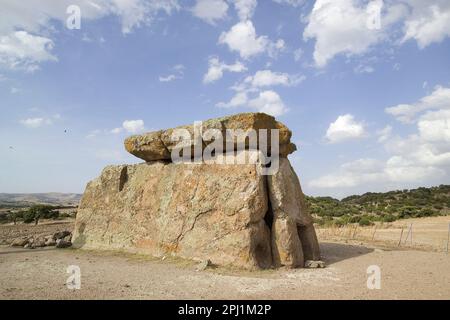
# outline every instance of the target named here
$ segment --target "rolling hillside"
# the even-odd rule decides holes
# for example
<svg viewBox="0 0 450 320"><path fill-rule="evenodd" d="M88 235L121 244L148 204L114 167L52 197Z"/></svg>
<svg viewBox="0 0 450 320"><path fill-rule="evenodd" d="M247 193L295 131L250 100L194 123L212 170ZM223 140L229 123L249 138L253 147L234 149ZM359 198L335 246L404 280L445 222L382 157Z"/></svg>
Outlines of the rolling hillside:
<svg viewBox="0 0 450 320"><path fill-rule="evenodd" d="M315 217L318 224L332 224L343 225L349 223L359 223L363 225L369 225L374 221L392 222L398 219L435 216L450 214L450 185L441 185L436 187L392 191L384 193L366 193L362 195L358 195L350 196L340 200L329 197L307 197L307 201L312 213Z"/></svg>
<svg viewBox="0 0 450 320"><path fill-rule="evenodd" d="M67 206L78 205L81 198L81 194L67 193L40 193L22 194L0 193L0 207L21 207L30 206L36 204L61 205Z"/></svg>

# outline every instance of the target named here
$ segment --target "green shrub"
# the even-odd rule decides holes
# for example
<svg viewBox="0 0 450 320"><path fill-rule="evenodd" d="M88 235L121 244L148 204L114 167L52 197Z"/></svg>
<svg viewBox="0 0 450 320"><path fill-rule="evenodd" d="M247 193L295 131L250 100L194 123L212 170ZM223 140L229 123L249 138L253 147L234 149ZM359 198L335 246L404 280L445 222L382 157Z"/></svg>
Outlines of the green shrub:
<svg viewBox="0 0 450 320"><path fill-rule="evenodd" d="M360 226L369 226L373 225L373 222L367 217L363 217L358 221L360 222L358 222Z"/></svg>

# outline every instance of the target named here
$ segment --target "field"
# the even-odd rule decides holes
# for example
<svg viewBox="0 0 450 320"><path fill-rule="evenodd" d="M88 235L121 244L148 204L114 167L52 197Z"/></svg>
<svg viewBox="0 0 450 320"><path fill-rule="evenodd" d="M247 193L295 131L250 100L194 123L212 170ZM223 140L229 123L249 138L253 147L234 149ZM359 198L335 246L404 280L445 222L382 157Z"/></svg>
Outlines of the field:
<svg viewBox="0 0 450 320"><path fill-rule="evenodd" d="M170 258L164 260L137 255L65 249L36 249L32 250L12 248L5 245L0 247L0 298L9 299L213 299L450 299L450 255L442 251L450 217L435 217L431 218L408 219L378 226L372 242L374 227L318 228L323 259L328 267L321 269L291 269L269 270L252 272L221 267L198 271L196 262ZM73 221L41 223L36 227L28 225L0 225L0 239L7 241L9 237L32 232L39 233L71 228ZM81 272L81 290L69 290L65 284L68 275L65 270L70 265L79 265ZM367 286L367 267L377 264L381 270L381 289L369 290ZM413 224L413 245L406 239L407 227ZM402 225L404 229L402 244L398 246Z"/></svg>
<svg viewBox="0 0 450 320"><path fill-rule="evenodd" d="M362 241L373 244L391 248L410 248L422 250L441 252L447 252L447 247L450 224L450 216L442 216L438 217L404 219L389 223L377 223L373 226L363 227L356 225L347 225L340 227L335 226L326 228L322 227L316 228L319 238L326 240L344 241Z"/></svg>

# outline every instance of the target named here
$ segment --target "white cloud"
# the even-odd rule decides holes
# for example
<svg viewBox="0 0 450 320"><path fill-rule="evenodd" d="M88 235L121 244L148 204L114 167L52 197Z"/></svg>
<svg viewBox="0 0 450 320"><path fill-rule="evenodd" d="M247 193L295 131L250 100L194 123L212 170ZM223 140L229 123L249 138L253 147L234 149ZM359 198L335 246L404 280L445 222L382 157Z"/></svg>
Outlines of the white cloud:
<svg viewBox="0 0 450 320"><path fill-rule="evenodd" d="M382 40L386 38L386 32L389 26L404 16L405 12L405 8L403 4L390 5L381 12L387 12L381 15L380 26L372 25L373 20L373 13L370 8L380 7L384 3L380 0L371 1L366 6L366 2L350 0L317 0L310 15L307 19L307 25L304 31L303 36L305 40L311 39L315 39L314 59L317 67L324 67L336 54L346 54L347 56L364 54L373 46Z"/></svg>
<svg viewBox="0 0 450 320"><path fill-rule="evenodd" d="M416 126L416 132L404 137L392 134L393 128L388 126L377 132L379 142L382 142L388 155L386 160L373 160L378 165L369 167L370 161L352 162L341 166L337 172L320 177L311 181L309 185L316 188L331 188L354 187L367 184L383 186L390 185L401 188L408 184L412 186L441 183L449 180L450 168L450 110L448 101L442 87L438 87L432 94L411 105L404 104L402 108L392 109L398 112L390 112L400 121L405 121L405 116L409 123ZM363 162L366 166L362 166Z"/></svg>
<svg viewBox="0 0 450 320"><path fill-rule="evenodd" d="M54 45L53 41L47 38L33 35L25 31L17 31L9 35L0 37L0 66L12 69L23 69L29 71L35 71L38 67L39 63L46 61L55 61L57 60L55 56L50 53Z"/></svg>
<svg viewBox="0 0 450 320"><path fill-rule="evenodd" d="M285 45L283 40L280 39L274 43L265 36L257 36L256 31L251 20L246 21L242 21L236 24L227 32L222 32L219 38L219 44L226 44L230 50L238 52L242 58L247 59L253 56L266 52L271 56L276 56L278 52L283 50Z"/></svg>
<svg viewBox="0 0 450 320"><path fill-rule="evenodd" d="M347 115L342 115L337 118L336 121L330 124L327 130L326 135L327 140L331 143L337 143L348 140L353 139L358 139L364 137L366 134L363 123L355 121L354 116L349 114L345 114Z"/></svg>
<svg viewBox="0 0 450 320"><path fill-rule="evenodd" d="M20 121L21 124L29 128L37 128L45 125L49 125L53 123L52 122L51 119L48 119L39 117L37 118L29 118L21 120Z"/></svg>
<svg viewBox="0 0 450 320"><path fill-rule="evenodd" d="M279 116L287 112L287 109L284 104L280 96L276 92L271 90L260 92L258 97L253 99L249 101L248 105L252 108L256 109L259 112L263 112L275 116Z"/></svg>
<svg viewBox="0 0 450 320"><path fill-rule="evenodd" d="M16 87L11 87L10 89L10 93L12 94L16 94L21 92L21 89L20 89Z"/></svg>
<svg viewBox="0 0 450 320"><path fill-rule="evenodd" d="M209 60L209 67L207 72L204 76L203 81L205 83L211 83L218 80L222 78L224 71L233 72L238 73L246 71L247 69L244 64L238 61L233 64L229 65L225 63L220 61L217 57L211 57Z"/></svg>
<svg viewBox="0 0 450 320"><path fill-rule="evenodd" d="M177 0L154 0L150 1L142 0L98 0L93 2L99 4L102 8L107 8L108 12L116 15L120 17L122 25L122 32L125 34L131 33L133 29L145 25L150 25L154 20L159 12L163 11L167 14L171 14L171 12L180 8Z"/></svg>
<svg viewBox="0 0 450 320"><path fill-rule="evenodd" d="M205 21L210 24L215 25L216 21L224 19L227 15L228 5L225 1L221 0L197 0L195 6L191 10L193 15Z"/></svg>
<svg viewBox="0 0 450 320"><path fill-rule="evenodd" d="M123 130L123 128L122 127L118 127L113 129L110 131L112 134L118 134L122 132Z"/></svg>
<svg viewBox="0 0 450 320"><path fill-rule="evenodd" d="M431 1L415 0L409 0L408 3L412 8L412 13L404 22L404 33L403 42L412 39L416 40L420 48L424 48L432 43L437 43L442 42L445 38L450 36L450 2L447 0L435 0Z"/></svg>
<svg viewBox="0 0 450 320"><path fill-rule="evenodd" d="M357 74L372 73L376 70L371 66L362 64L360 64L354 68L354 72Z"/></svg>
<svg viewBox="0 0 450 320"><path fill-rule="evenodd" d="M253 15L257 5L257 0L233 0L234 5L236 10L238 14L239 19L243 21L246 20L250 19Z"/></svg>
<svg viewBox="0 0 450 320"><path fill-rule="evenodd" d="M294 59L296 62L300 61L301 58L303 54L303 50L300 48L299 48L295 50L294 53Z"/></svg>
<svg viewBox="0 0 450 320"><path fill-rule="evenodd" d="M130 133L135 134L141 132L145 130L144 121L142 120L125 120L122 125L125 130Z"/></svg>
<svg viewBox="0 0 450 320"><path fill-rule="evenodd" d="M24 1L8 0L2 0L0 15L0 66L12 69L18 69L32 71L39 69L39 64L46 61L57 61L56 57L51 53L54 43L50 36L55 32L55 21L65 24L67 17L66 9L70 5L76 5L80 7L83 21L96 19L111 15L118 16L122 25L122 33L127 34L137 27L151 24L160 12L168 14L179 8L178 2L174 0L154 0L150 1L142 0L31 0Z"/></svg>
<svg viewBox="0 0 450 320"><path fill-rule="evenodd" d="M275 2L279 4L283 4L288 5L295 7L298 7L305 3L305 0L272 0Z"/></svg>
<svg viewBox="0 0 450 320"><path fill-rule="evenodd" d="M159 81L162 82L171 82L171 81L183 79L184 75L184 69L185 69L184 65L180 64L178 64L174 66L170 69L175 73L164 76L159 76Z"/></svg>
<svg viewBox="0 0 450 320"><path fill-rule="evenodd" d="M382 143L383 142L384 142L390 138L392 134L392 127L389 125L382 129L377 131L378 138L378 142Z"/></svg>
<svg viewBox="0 0 450 320"><path fill-rule="evenodd" d="M233 98L227 103L221 102L216 105L217 107L224 108L233 108L246 106L255 110L259 112L263 112L275 116L279 116L285 114L288 110L281 98L275 91L271 90L266 90L258 93L256 97L250 99L246 91L237 92Z"/></svg>
<svg viewBox="0 0 450 320"><path fill-rule="evenodd" d="M277 85L290 86L294 86L298 84L306 78L304 76L294 75L290 75L286 73L274 72L270 70L261 70L256 72L254 76L248 76L244 81L244 83L249 85L254 88L263 87L268 87Z"/></svg>
<svg viewBox="0 0 450 320"><path fill-rule="evenodd" d="M374 182L382 178L382 173L383 163L375 159L364 158L341 165L340 170L336 173L322 176L309 182L309 186L317 188L345 188L354 187L364 183Z"/></svg>
<svg viewBox="0 0 450 320"><path fill-rule="evenodd" d="M412 121L417 114L427 110L434 109L450 109L450 88L443 87L438 85L430 95L424 97L417 102L412 104L400 104L396 106L391 107L384 109L387 113L392 115L398 120L407 123Z"/></svg>
<svg viewBox="0 0 450 320"><path fill-rule="evenodd" d="M450 109L448 110L441 110L428 112L422 116L420 118L417 124L420 137L425 141L430 142L439 142L450 143Z"/></svg>
<svg viewBox="0 0 450 320"><path fill-rule="evenodd" d="M248 96L246 92L245 91L243 92L237 92L228 103L221 102L217 103L217 105L215 106L222 108L233 108L237 107L244 106L248 103Z"/></svg>

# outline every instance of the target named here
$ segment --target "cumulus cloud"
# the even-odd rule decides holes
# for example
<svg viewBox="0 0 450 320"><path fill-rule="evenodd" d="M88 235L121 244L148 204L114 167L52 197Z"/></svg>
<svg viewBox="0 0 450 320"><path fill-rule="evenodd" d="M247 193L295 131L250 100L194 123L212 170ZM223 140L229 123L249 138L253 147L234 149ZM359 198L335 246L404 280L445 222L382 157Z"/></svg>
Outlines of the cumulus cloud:
<svg viewBox="0 0 450 320"><path fill-rule="evenodd" d="M160 82L170 82L175 80L179 80L183 79L184 75L184 69L185 69L184 65L180 64L173 66L171 69L173 73L165 76L159 76L159 78L158 78Z"/></svg>
<svg viewBox="0 0 450 320"><path fill-rule="evenodd" d="M304 40L315 39L314 58L317 67L324 67L334 57L339 54L344 54L348 56L361 55L366 53L377 44L391 40L403 43L411 39L415 40L421 49L433 43L438 43L450 36L450 2L446 0L434 0L426 1L420 0L398 1L399 2L376 0L367 1L353 0L317 0L310 14L306 19L307 25L303 34ZM392 29L398 25L402 28L400 33Z"/></svg>
<svg viewBox="0 0 450 320"><path fill-rule="evenodd" d="M209 66L207 73L204 75L203 82L206 83L211 83L216 81L222 78L225 71L237 73L243 72L247 70L244 64L238 61L233 64L227 64L221 61L216 57L211 57L208 62Z"/></svg>
<svg viewBox="0 0 450 320"><path fill-rule="evenodd" d="M31 128L38 128L43 126L52 124L52 120L50 119L39 117L35 118L29 118L21 120L20 119L20 123L26 127Z"/></svg>
<svg viewBox="0 0 450 320"><path fill-rule="evenodd" d="M389 184L400 187L406 184L424 185L432 181L438 183L449 178L450 166L450 104L443 87L437 87L432 94L412 104L403 104L401 108L387 109L398 120L402 122L408 119L408 124L416 127L413 133L403 137L394 134L392 126L387 126L377 132L379 142L383 143L385 149L388 156L385 160L367 159L344 164L334 173L326 175L310 181L309 186L317 188L329 188L354 187L368 183L384 185Z"/></svg>
<svg viewBox="0 0 450 320"><path fill-rule="evenodd" d="M278 93L272 90L266 90L258 93L256 97L250 99L247 92L237 92L235 96L227 103L222 102L217 104L218 107L225 108L234 108L243 106L247 106L259 112L263 112L274 116L278 116L282 115L288 111L288 110Z"/></svg>
<svg viewBox="0 0 450 320"><path fill-rule="evenodd" d="M257 5L257 0L233 0L234 6L238 14L239 19L242 20L246 20L250 19L253 15Z"/></svg>
<svg viewBox="0 0 450 320"><path fill-rule="evenodd" d="M287 86L294 86L298 84L306 78L304 76L296 75L291 75L286 73L274 72L270 70L261 70L256 72L254 76L249 76L244 80L244 84L246 84L253 88L274 86L278 85Z"/></svg>
<svg viewBox="0 0 450 320"><path fill-rule="evenodd" d="M123 128L128 132L134 134L141 132L145 130L144 121L142 120L125 120L122 125Z"/></svg>
<svg viewBox="0 0 450 320"><path fill-rule="evenodd" d="M398 120L405 123L411 122L417 114L427 110L434 109L450 109L450 88L440 86L436 86L431 94L422 98L418 102L411 104L401 104L384 109L387 113L392 115Z"/></svg>
<svg viewBox="0 0 450 320"><path fill-rule="evenodd" d="M317 0L308 19L308 24L305 29L303 35L305 40L312 39L316 40L314 52L314 59L317 66L322 67L326 65L331 58L340 53L353 54L360 54L366 52L370 46L374 44L379 40L380 34L379 30L367 28L368 15L365 8L356 6L354 1L350 0Z"/></svg>
<svg viewBox="0 0 450 320"><path fill-rule="evenodd" d="M277 53L283 50L285 46L284 41L280 39L273 43L267 36L257 36L255 28L250 20L242 21L232 26L230 30L221 34L218 43L227 45L230 50L238 52L243 59L247 59L253 56L266 52L273 57L277 55Z"/></svg>
<svg viewBox="0 0 450 320"><path fill-rule="evenodd" d="M275 2L279 4L283 4L288 5L295 7L298 7L305 3L305 0L272 0Z"/></svg>
<svg viewBox="0 0 450 320"><path fill-rule="evenodd" d="M390 126L388 125L382 129L377 131L378 141L379 142L381 143L386 141L391 137L392 133L392 126Z"/></svg>
<svg viewBox="0 0 450 320"><path fill-rule="evenodd" d="M11 69L24 69L27 71L34 71L39 68L39 63L46 61L56 61L57 59L51 52L54 46L53 41L45 37L36 36L24 31L17 31L5 36L0 36L0 66L1 66Z"/></svg>
<svg viewBox="0 0 450 320"><path fill-rule="evenodd" d="M197 0L195 6L191 10L193 15L205 21L210 24L214 25L219 20L224 19L227 15L228 5L225 1L221 0Z"/></svg>
<svg viewBox="0 0 450 320"><path fill-rule="evenodd" d="M272 115L277 116L281 115L287 112L288 110L278 93L273 90L267 90L268 88L276 86L296 86L306 78L300 75L291 75L287 73L275 72L268 70L261 70L252 75L248 76L242 81L235 84L232 88L235 92L235 94L229 102L221 102L216 105L217 107L226 108L233 108L245 106L249 107L261 112L265 112Z"/></svg>
<svg viewBox="0 0 450 320"><path fill-rule="evenodd" d="M259 96L249 101L249 107L253 108L259 112L263 112L275 116L279 116L285 113L287 110L280 96L276 92L271 90L267 90L259 93Z"/></svg>
<svg viewBox="0 0 450 320"><path fill-rule="evenodd" d="M337 143L353 139L358 139L364 137L366 134L364 124L355 120L354 115L348 114L339 116L333 123L332 122L329 126L326 133L326 139L331 143Z"/></svg>
<svg viewBox="0 0 450 320"><path fill-rule="evenodd" d="M39 64L46 61L58 61L52 53L54 43L50 36L54 33L54 21L58 21L64 24L68 16L66 12L67 6L76 5L80 7L83 19L90 20L101 18L109 15L118 16L120 20L123 34L130 33L134 28L144 25L149 25L156 17L158 13L163 12L169 14L173 11L179 9L178 1L174 0L155 0L151 1L141 0L61 0L57 1L49 0L29 0L25 1L7 0L2 0L2 9L0 13L0 67L33 71L39 68Z"/></svg>
<svg viewBox="0 0 450 320"><path fill-rule="evenodd" d="M450 36L450 2L446 0L435 0L431 1L413 0L408 1L408 2L412 9L412 13L406 19L404 23L404 33L403 42L412 39L416 40L419 47L424 48L432 43L438 43Z"/></svg>

